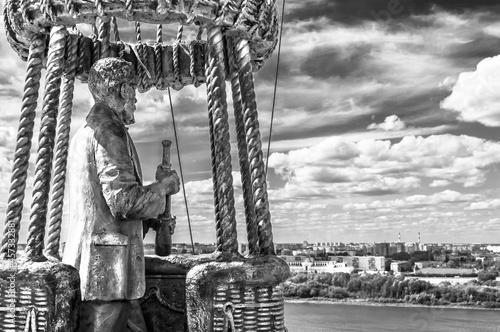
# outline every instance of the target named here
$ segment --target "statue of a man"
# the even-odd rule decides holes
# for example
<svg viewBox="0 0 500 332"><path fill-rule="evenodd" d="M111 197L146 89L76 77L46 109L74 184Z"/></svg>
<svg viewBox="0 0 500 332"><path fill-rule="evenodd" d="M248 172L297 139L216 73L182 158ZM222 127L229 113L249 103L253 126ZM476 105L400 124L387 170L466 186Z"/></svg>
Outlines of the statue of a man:
<svg viewBox="0 0 500 332"><path fill-rule="evenodd" d="M145 293L145 274L142 221L156 217L165 210L166 196L179 192L179 180L175 171L165 171L159 166L155 182L147 186L142 186L140 166L136 150L125 126L135 123L134 115L136 100L132 66L129 62L115 58L105 58L97 62L89 72L88 85L95 102L84 123L72 140L69 158L70 221L68 238L62 262L76 267L80 272L82 298L81 331L96 332L147 331L138 301Z"/></svg>

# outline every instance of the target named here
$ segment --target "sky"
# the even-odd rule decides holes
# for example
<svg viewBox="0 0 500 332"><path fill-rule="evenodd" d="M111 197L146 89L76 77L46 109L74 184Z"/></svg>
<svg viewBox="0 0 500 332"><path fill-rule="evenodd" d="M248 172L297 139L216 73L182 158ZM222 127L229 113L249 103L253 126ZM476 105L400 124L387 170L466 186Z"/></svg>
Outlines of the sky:
<svg viewBox="0 0 500 332"><path fill-rule="evenodd" d="M402 241L415 242L419 231L423 242L500 242L500 132L500 4L492 0L351 0L287 0L284 16L284 25L275 111L268 170L268 189L275 242L371 242L396 241L400 232ZM187 87L172 94L188 203L195 242L209 243L215 241L215 233L206 98L206 88ZM8 45L2 32L0 43L0 99L2 103L0 122L0 216L5 213L24 78L25 65ZM137 123L129 128L140 155L145 181L153 182L155 170L161 159L161 140L174 138L167 93L155 90L138 96ZM259 117L265 157L267 152L277 58L277 52L255 76ZM234 126L233 121L231 136L239 242L246 241ZM86 85L77 82L72 127L73 134L82 123L92 104ZM172 198L172 213L178 217L173 242L189 242L189 236L184 202L180 193ZM32 183L28 185L20 242L25 241ZM131 41L133 37L133 24L121 22L122 37ZM143 41L154 38L154 26L142 25ZM63 225L63 242L70 224L67 200ZM175 25L165 31L165 41L175 38ZM176 147L172 151L174 169L179 170ZM187 40L195 35L195 30L186 28ZM30 168L33 173L36 152L34 148ZM88 34L89 27L80 27ZM229 99L230 122L232 105Z"/></svg>

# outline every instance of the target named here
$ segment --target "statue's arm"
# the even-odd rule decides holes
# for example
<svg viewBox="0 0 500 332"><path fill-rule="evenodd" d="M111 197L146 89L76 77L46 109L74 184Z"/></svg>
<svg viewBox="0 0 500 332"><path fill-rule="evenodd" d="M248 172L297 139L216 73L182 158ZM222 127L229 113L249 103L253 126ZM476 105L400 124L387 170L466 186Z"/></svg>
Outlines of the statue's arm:
<svg viewBox="0 0 500 332"><path fill-rule="evenodd" d="M156 217L165 210L165 204L166 188L159 183L155 182L147 186L141 186L137 181L134 167L127 143L127 136L124 128L114 123L105 126L101 126L101 130L96 131L95 159L97 172L102 189L103 194L113 216L118 219L147 219Z"/></svg>

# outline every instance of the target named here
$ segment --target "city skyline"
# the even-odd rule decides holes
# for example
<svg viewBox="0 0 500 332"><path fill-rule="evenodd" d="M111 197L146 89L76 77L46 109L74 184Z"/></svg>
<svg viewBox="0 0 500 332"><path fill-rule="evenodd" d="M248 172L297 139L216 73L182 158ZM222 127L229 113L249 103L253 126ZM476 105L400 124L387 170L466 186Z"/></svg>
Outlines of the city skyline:
<svg viewBox="0 0 500 332"><path fill-rule="evenodd" d="M367 243L382 239L392 242L400 231L402 239L415 239L419 230L424 242L496 243L499 237L500 187L500 97L500 58L497 46L500 41L500 5L492 1L481 0L473 2L438 0L363 0L345 2L329 0L287 0L276 104L276 111L269 163L269 196L275 243L299 242L306 238L322 243L334 238L341 242L354 238ZM215 232L205 87L189 87L172 94L195 243L215 242ZM0 29L0 91L3 104L3 114L0 120L0 221L4 220L24 79L25 65L7 44L3 25ZM156 167L161 161L161 139L174 139L166 91L151 91L138 96L136 124L129 128L140 156L146 184L153 181ZM255 77L264 154L267 150L275 70L277 53ZM73 134L82 123L92 104L86 85L77 82L74 101ZM234 132L232 132L233 173L235 186L239 242L245 242L245 227ZM181 193L172 198L172 213L178 217L173 242L189 242L186 216ZM29 193L25 203L20 242L25 242L31 199ZM120 22L122 39L131 41L134 37L133 23ZM156 26L143 24L143 40L154 39ZM164 26L165 41L176 39L176 26ZM66 199L62 241L66 241L68 204ZM172 151L173 168L179 170L175 145ZM36 132L30 171L32 176L36 146ZM185 33L193 38L197 29L186 27ZM154 241L150 233L146 241ZM29 180L28 194L33 186Z"/></svg>

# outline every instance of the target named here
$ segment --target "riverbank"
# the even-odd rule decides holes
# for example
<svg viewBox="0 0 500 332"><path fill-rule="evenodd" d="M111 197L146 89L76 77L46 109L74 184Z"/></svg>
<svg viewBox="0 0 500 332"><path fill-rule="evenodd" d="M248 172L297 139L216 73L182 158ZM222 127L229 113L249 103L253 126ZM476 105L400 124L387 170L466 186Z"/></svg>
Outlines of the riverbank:
<svg viewBox="0 0 500 332"><path fill-rule="evenodd" d="M500 308L486 308L483 306L458 304L454 303L447 305L426 305L417 303L399 302L395 301L391 302L382 302L375 299L341 299L323 298L319 297L303 299L303 298L285 297L285 303L308 304L331 304L352 305L375 306L380 307L384 306L401 307L411 307L445 309L459 309L482 310L487 310L500 311Z"/></svg>

